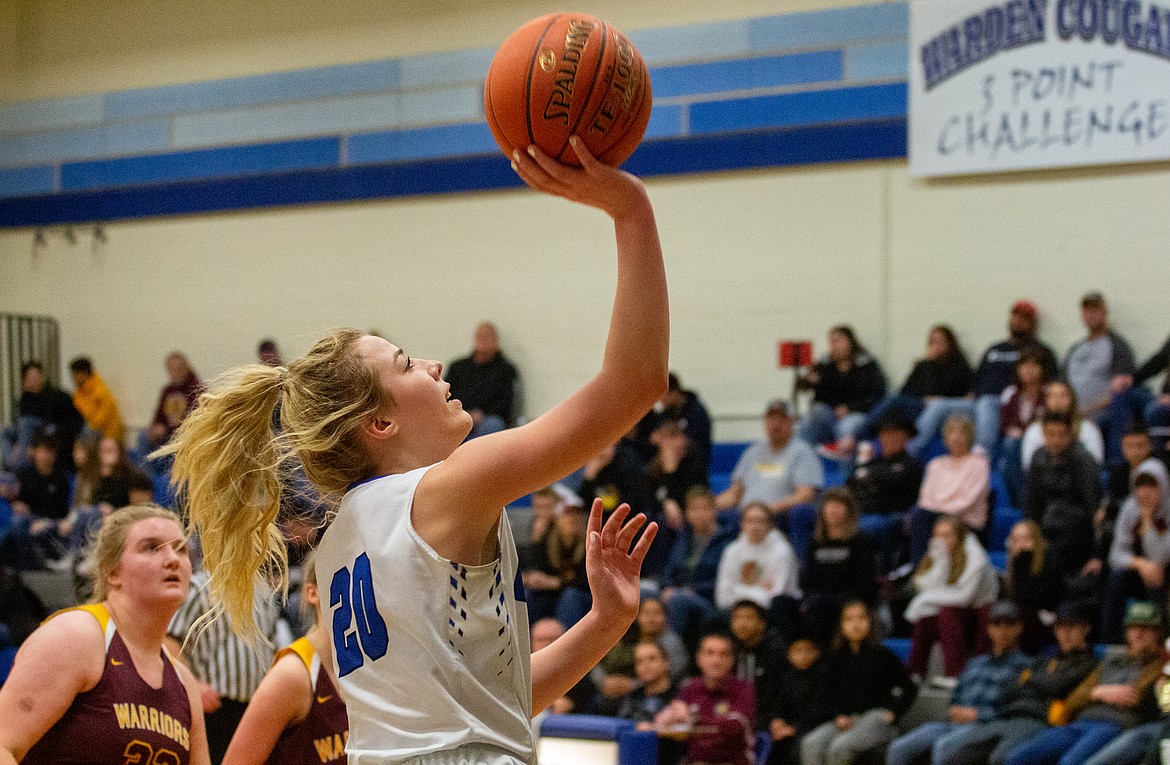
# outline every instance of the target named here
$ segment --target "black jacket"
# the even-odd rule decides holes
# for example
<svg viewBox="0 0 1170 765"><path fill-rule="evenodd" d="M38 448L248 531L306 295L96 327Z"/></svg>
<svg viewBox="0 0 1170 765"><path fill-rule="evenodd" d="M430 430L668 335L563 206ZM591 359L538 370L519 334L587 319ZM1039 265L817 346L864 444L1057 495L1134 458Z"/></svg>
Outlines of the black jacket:
<svg viewBox="0 0 1170 765"><path fill-rule="evenodd" d="M825 675L818 701L830 718L837 715L853 715L876 709L887 709L900 716L908 710L917 695L917 687L909 676L905 667L893 652L880 645L864 645L856 655L847 645L831 651L825 662Z"/></svg>
<svg viewBox="0 0 1170 765"><path fill-rule="evenodd" d="M1009 560L1010 588L1006 575L1003 595L1021 607L1032 611L1045 610L1055 611L1063 596L1063 582L1060 569L1052 555L1045 556L1038 574L1032 574L1033 552L1025 551Z"/></svg>
<svg viewBox="0 0 1170 765"><path fill-rule="evenodd" d="M1036 658L1030 668L1021 674L1019 684L1007 692L1001 704L997 717L1003 719L1025 717L1047 722L1050 702L1067 698L1072 692L1098 665L1097 657L1091 649L1085 648L1071 653Z"/></svg>
<svg viewBox="0 0 1170 765"><path fill-rule="evenodd" d="M447 370L446 380L450 383L453 396L459 399L465 411L479 410L488 415L497 415L510 425L514 419L514 398L518 374L516 369L501 352L486 363L476 363L471 356L455 360Z"/></svg>
<svg viewBox="0 0 1170 765"><path fill-rule="evenodd" d="M846 483L857 499L861 514L894 514L907 512L917 502L924 473L923 463L904 451L888 457L883 455L856 467Z"/></svg>
<svg viewBox="0 0 1170 765"><path fill-rule="evenodd" d="M1041 355L1046 379L1055 379L1059 370L1055 355L1051 348L1031 336L1019 339L1011 338L991 346L982 357L974 378L972 389L976 395L999 395L1015 381L1015 367L1022 350L1029 348L1035 349Z"/></svg>
<svg viewBox="0 0 1170 765"><path fill-rule="evenodd" d="M1160 373L1170 368L1170 339L1168 339L1161 348L1135 371L1133 376L1135 384L1141 384ZM1161 388L1161 393L1170 393L1170 375L1166 375Z"/></svg>
<svg viewBox="0 0 1170 765"><path fill-rule="evenodd" d="M769 697L777 690L783 670L788 665L784 641L773 630L768 630L758 645L751 649L733 637L733 641L736 657L735 675L740 679L752 682L755 689L757 704L757 729L766 729L771 718L768 715Z"/></svg>
<svg viewBox="0 0 1170 765"><path fill-rule="evenodd" d="M852 412L867 413L886 395L886 380L879 363L865 352L854 355L852 366L842 373L833 361L827 358L820 360L813 368L819 379L817 383L800 382L801 387L814 389L814 401L833 407L844 405Z"/></svg>
<svg viewBox="0 0 1170 765"><path fill-rule="evenodd" d="M878 593L875 575L876 566L873 547L868 537L859 532L847 541L827 540L823 543L812 541L801 585L806 595L827 594L856 597L870 604L876 603Z"/></svg>
<svg viewBox="0 0 1170 765"><path fill-rule="evenodd" d="M1101 502L1100 467L1092 456L1077 442L1061 453L1053 456L1044 448L1039 449L1033 458L1028 474L1023 510L1027 517L1039 523L1049 541L1067 556L1062 562L1066 570L1080 567L1091 554L1094 538L1092 515Z"/></svg>
<svg viewBox="0 0 1170 765"><path fill-rule="evenodd" d="M823 695L819 692L825 681L824 661L819 661L807 670L800 670L785 661L774 685L767 697L766 704L763 717L769 725L771 720L780 719L796 728L799 736L804 734L830 719L830 715L823 705Z"/></svg>
<svg viewBox="0 0 1170 765"><path fill-rule="evenodd" d="M916 363L902 388L901 393L921 398L936 396L955 398L964 397L970 390L973 374L967 359L961 353L938 359L921 359Z"/></svg>

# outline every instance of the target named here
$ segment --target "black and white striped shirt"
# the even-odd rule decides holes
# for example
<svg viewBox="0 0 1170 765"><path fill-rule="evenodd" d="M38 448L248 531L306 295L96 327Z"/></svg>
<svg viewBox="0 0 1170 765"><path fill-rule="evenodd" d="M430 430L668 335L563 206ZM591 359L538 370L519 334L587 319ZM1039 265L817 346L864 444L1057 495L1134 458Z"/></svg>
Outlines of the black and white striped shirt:
<svg viewBox="0 0 1170 765"><path fill-rule="evenodd" d="M256 587L254 617L260 634L269 644L257 639L254 647L232 631L228 615L224 614L206 624L195 624L212 606L207 572L200 570L192 574L190 590L185 601L174 616L168 628L168 635L183 644L183 657L194 676L212 686L223 697L242 702L248 702L274 660L277 622L279 613L274 593ZM190 642L184 642L194 627Z"/></svg>

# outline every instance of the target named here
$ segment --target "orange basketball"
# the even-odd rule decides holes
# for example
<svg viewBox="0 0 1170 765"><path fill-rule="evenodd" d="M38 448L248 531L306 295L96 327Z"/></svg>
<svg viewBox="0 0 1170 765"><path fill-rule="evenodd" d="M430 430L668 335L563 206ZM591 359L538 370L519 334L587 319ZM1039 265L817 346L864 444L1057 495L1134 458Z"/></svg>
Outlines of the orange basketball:
<svg viewBox="0 0 1170 765"><path fill-rule="evenodd" d="M570 137L577 134L594 157L612 166L620 165L635 150L648 124L653 100L647 68L635 47L624 34L594 15L556 12L525 23L501 45L491 63L485 83L484 102L486 118L495 139L507 155L533 144L558 161L578 165L574 151L569 146Z"/></svg>

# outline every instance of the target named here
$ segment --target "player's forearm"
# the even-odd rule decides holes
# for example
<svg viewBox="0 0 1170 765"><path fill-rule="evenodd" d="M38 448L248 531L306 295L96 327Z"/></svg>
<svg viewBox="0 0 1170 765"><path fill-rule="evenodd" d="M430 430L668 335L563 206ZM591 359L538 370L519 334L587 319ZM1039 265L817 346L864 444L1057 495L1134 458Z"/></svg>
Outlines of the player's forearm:
<svg viewBox="0 0 1170 765"><path fill-rule="evenodd" d="M551 705L555 700L563 696L592 669L621 638L629 628L629 623L605 623L595 612L591 612L549 646L533 654L531 662L532 690L532 711L534 715Z"/></svg>

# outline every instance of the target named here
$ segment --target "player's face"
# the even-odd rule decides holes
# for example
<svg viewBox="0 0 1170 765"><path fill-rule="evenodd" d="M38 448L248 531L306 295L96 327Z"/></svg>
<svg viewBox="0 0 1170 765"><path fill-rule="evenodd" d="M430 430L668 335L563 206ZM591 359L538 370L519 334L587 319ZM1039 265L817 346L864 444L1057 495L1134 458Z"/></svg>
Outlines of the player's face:
<svg viewBox="0 0 1170 765"><path fill-rule="evenodd" d="M111 590L120 591L136 602L151 604L165 604L177 609L187 595L191 573L191 564L188 556L185 536L181 527L174 520L157 517L139 520L129 530L118 568L108 577Z"/></svg>
<svg viewBox="0 0 1170 765"><path fill-rule="evenodd" d="M379 337L365 335L357 341L357 353L374 368L387 403L379 415L397 426L396 441L434 461L447 457L466 437L472 426L471 416L465 412L457 399L450 399L450 386L441 378L442 364L436 361L412 358L401 349Z"/></svg>

